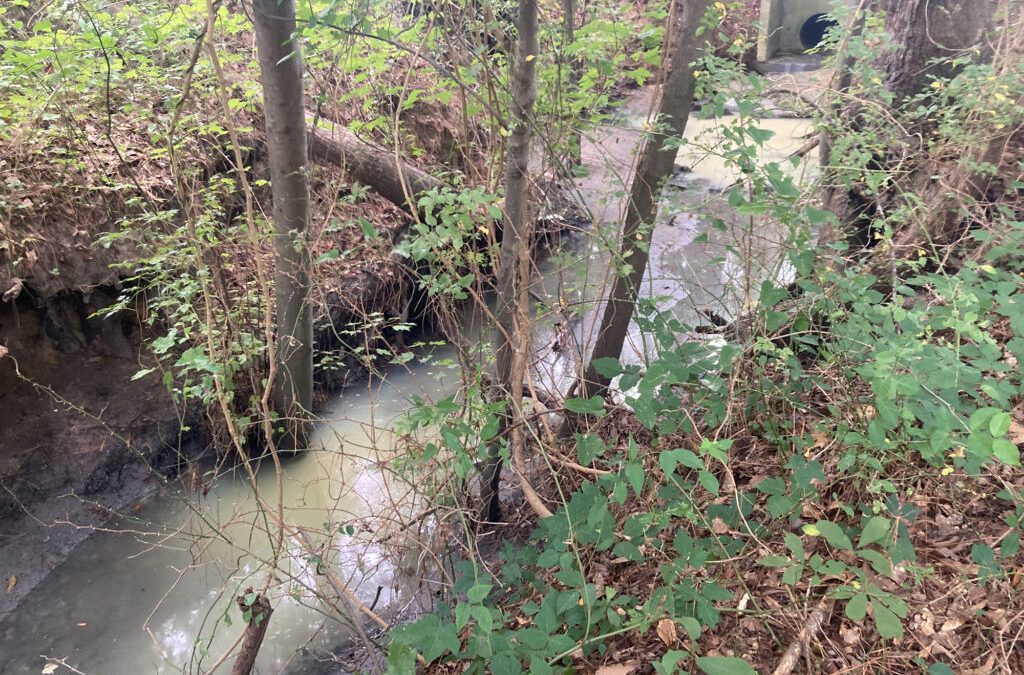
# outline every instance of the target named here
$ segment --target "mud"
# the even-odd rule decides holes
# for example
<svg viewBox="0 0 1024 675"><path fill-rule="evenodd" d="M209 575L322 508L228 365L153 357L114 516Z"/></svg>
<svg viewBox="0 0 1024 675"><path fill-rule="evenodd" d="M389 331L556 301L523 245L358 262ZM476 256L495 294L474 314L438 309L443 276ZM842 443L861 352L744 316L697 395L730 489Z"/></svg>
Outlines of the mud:
<svg viewBox="0 0 1024 675"><path fill-rule="evenodd" d="M103 298L61 293L38 308L24 301L0 305L0 332L9 354L0 360L0 572L8 590L0 595L0 619L4 618L37 583L114 510L127 507L158 487L162 480L178 474L189 461L200 456L205 445L196 414L176 410L164 386L154 379L130 379L142 366L136 354L137 338L118 319L106 321L90 320L85 317Z"/></svg>

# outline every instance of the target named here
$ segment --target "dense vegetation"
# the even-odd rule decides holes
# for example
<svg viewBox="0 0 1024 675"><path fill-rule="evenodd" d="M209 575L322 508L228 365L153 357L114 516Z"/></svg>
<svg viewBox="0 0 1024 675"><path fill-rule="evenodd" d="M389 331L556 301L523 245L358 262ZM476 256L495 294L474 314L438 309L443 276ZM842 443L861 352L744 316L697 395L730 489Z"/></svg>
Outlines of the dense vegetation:
<svg viewBox="0 0 1024 675"><path fill-rule="evenodd" d="M410 546L423 548L421 573L439 588L433 611L362 638L381 655L364 667L391 672L597 673L1020 672L1024 667L1021 445L1024 441L1024 25L1018 0L968 10L940 1L945 22L982 27L953 50L923 39L918 0L835 2L820 73L791 83L750 69L757 30L753 2L478 2L474 3L306 2L296 7L308 151L298 147L311 197L304 226L281 227L270 174L277 150L263 123L272 95L256 64L251 3L158 0L33 3L17 0L0 8L0 286L6 302L117 286L117 297L98 314L139 324L139 379L159 380L179 410L198 410L217 454L207 482L229 464L248 472L258 507L252 526L273 542L273 555L239 582L247 648L275 617L263 608L296 550L330 581L313 589L326 609L389 626L331 571L334 560L314 543L355 532L350 522L326 522L321 530L290 524L280 494L257 483L258 458L280 477L305 435L295 433L339 386L432 360L432 347L454 344L461 386L438 400L419 398L392 430L403 435L383 469L414 488L418 513L395 516L397 532L427 524ZM654 212L605 223L589 211L581 182L602 163L601 133L628 125L637 93L668 88L675 71L685 95L674 127L669 97L642 110L641 150L719 159L735 179L723 190L674 189L639 159ZM314 405L280 402L284 326L282 259L291 250L312 272L302 305L311 312ZM597 319L608 295L628 302L642 354L585 343L560 381L533 361L537 341ZM687 303L667 302L643 279L649 253L667 230L709 260ZM806 147L775 159L765 121L783 108L812 119ZM612 202L638 193L628 174L605 189ZM680 136L688 117L717 120L709 134ZM694 213L695 233L666 229L684 213ZM670 58L689 46L696 56L673 71ZM0 360L30 359L0 346ZM205 671L223 655L203 653Z"/></svg>

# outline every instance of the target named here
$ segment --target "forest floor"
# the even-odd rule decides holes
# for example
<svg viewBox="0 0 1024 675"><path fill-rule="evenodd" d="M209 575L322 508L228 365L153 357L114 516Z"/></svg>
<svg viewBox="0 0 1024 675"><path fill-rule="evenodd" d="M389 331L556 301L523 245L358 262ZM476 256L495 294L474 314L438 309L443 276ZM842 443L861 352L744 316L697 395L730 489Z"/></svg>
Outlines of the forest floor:
<svg viewBox="0 0 1024 675"><path fill-rule="evenodd" d="M808 364L805 377L820 384L786 402L788 435L813 440L802 451L803 462L815 467L799 511L767 528L770 501L792 469L792 454L765 430L775 429L774 411L766 410L734 422L724 434L732 441L727 468L716 471L721 493L702 492L690 506L695 514L721 514L701 523L678 518L654 540L644 542L642 560L627 560L616 548L578 547L583 574L599 595L606 589L645 601L667 573L675 536L684 531L695 540L745 541L744 553L692 570L695 583L716 583L727 597L717 604L722 618L695 643L673 622L652 622L647 629L624 631L602 638L599 649L579 650L571 655L577 672L617 675L648 673L672 649L695 650L699 656L740 657L761 673L772 673L796 644L803 652L786 672L922 672L932 664L946 664L953 672L975 675L1024 673L1024 555L1016 551L998 564L985 556L1016 533L1013 494L1024 494L1024 475L1018 467L996 464L975 475L949 467L941 472L914 455L893 461L884 475L887 490L879 492L877 483L851 476L842 464L850 458L834 433L835 410L851 398L871 398L870 387L848 392L842 370L825 364ZM842 522L851 515L851 505L875 505L885 514L892 499L898 499L899 545L912 547L913 558L897 564L864 558L864 550L829 551L832 543L819 536L802 536L807 561L837 558L896 604L905 628L897 637L883 638L871 622L850 615L828 589L851 583L850 571L827 567L817 576L787 580L785 537L813 531L815 522ZM642 493L611 507L617 533L626 532L630 519L666 508L662 492L670 483L658 463L662 452L684 447L699 455L702 433L655 436L628 407L615 407L586 431L604 440L603 456L623 458L634 446L648 480ZM633 163L630 132L616 129L610 150L584 147L584 160L604 163L607 171L592 171L578 183L598 221L615 221L622 204L607 193L607 185L621 182ZM594 476L572 469L579 455L575 440L537 450L528 479L553 508ZM545 546L535 513L521 500L502 501L511 511L498 535L524 548ZM511 592L494 600L513 627L533 627L544 594ZM772 87L813 100L830 86L831 70L772 76ZM1024 396L1012 400L1009 441L1024 445ZM1005 319L994 318L991 333L1009 363L1014 335ZM536 587L564 589L563 567L531 567L541 578ZM433 665L427 672L457 673L466 663L458 661ZM760 375L783 390L788 374L780 371ZM615 474L621 466L597 462L594 467ZM743 358L753 381L753 351ZM490 559L491 571L500 579L501 565ZM932 305L942 300L921 295L917 299ZM876 415L868 405L852 414ZM638 96L634 113L645 107Z"/></svg>

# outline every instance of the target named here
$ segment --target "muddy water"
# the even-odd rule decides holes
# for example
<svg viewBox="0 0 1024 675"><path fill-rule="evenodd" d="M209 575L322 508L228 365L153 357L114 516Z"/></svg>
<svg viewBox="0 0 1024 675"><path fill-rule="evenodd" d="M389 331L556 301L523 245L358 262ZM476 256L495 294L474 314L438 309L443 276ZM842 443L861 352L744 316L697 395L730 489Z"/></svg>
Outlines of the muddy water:
<svg viewBox="0 0 1024 675"><path fill-rule="evenodd" d="M793 273L785 257L795 234L761 218L740 217L728 207L724 191L742 177L736 167L723 160L723 130L742 121L732 115L713 118L691 117L676 161L677 171L664 192L653 234L647 273L640 291L661 311L670 312L685 324L696 326L710 323L703 310L710 310L723 319L732 319L755 302L762 279L784 280ZM578 199L593 217L594 226L585 234L568 236L561 253L542 263L538 293L550 307L560 308L547 318L547 330L535 349L539 380L551 389L565 390L579 366L579 353L585 353L595 338L603 308L601 301L611 281L608 250L618 248L617 238L632 170L652 103L648 90L634 93L612 122L583 137L582 154L586 175L577 181ZM778 162L799 183L816 175L814 158L788 159L808 142L813 127L810 120L789 118L758 119L757 126L773 133L759 152L759 162ZM651 339L632 321L621 360L630 363L643 363L655 350ZM695 212L720 216L723 227L717 230L695 216ZM679 335L679 339L695 339L697 335Z"/></svg>
<svg viewBox="0 0 1024 675"><path fill-rule="evenodd" d="M0 637L0 673L39 673L49 660L62 660L82 672L98 674L196 672L208 670L236 639L242 627L234 597L248 586L261 587L268 577L273 540L254 502L252 487L244 473L221 475L207 496L189 495L190 508L180 494L161 494L128 519L120 519L87 540L33 592L4 623ZM284 463L284 501L288 523L309 529L319 557L344 579L364 603L384 613L395 612L414 599L415 583L401 574L377 540L389 532L389 525L415 509L408 486L377 467L392 457L394 419L409 411L413 394L432 400L452 389L459 373L439 361L448 355L441 350L430 364L392 370L384 381L346 390L325 414L309 452ZM352 630L314 599L326 583L308 549L296 539L288 539L285 560L275 572L270 591L274 611L259 661L259 672L310 671L310 663L352 635ZM277 492L274 468L266 463L257 470L261 493L272 501ZM352 526L352 535L338 529ZM334 535L324 534L329 522Z"/></svg>

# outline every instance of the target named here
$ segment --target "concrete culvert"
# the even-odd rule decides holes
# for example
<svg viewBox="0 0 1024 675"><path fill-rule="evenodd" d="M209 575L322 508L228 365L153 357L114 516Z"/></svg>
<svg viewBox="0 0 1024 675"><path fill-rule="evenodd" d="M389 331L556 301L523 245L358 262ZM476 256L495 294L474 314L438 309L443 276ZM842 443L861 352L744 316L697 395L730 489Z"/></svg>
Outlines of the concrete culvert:
<svg viewBox="0 0 1024 675"><path fill-rule="evenodd" d="M835 21L832 17L825 13L818 13L811 16L802 24L799 34L799 38L802 45L805 49L810 49L820 45L829 29L836 25Z"/></svg>

